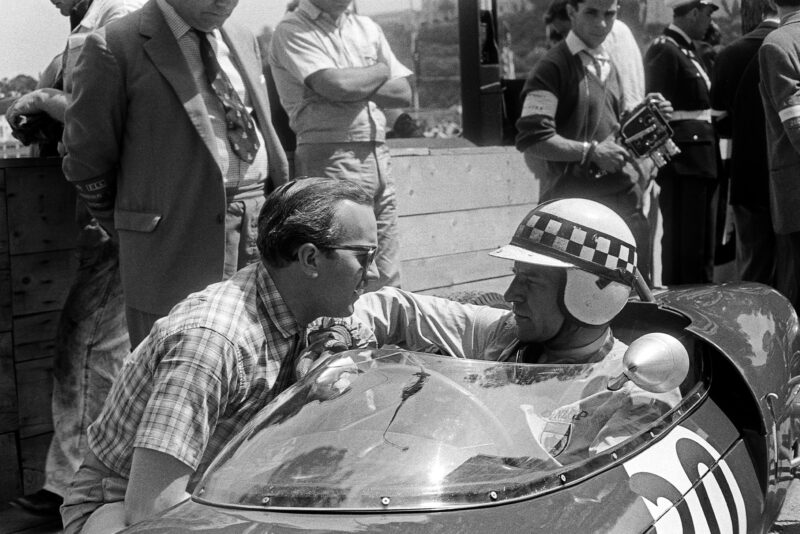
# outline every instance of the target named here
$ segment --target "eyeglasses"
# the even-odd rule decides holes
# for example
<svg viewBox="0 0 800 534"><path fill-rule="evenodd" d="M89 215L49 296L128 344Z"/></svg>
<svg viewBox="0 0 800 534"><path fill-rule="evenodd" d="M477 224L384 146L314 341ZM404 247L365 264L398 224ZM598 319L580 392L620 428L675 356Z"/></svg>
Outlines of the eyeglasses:
<svg viewBox="0 0 800 534"><path fill-rule="evenodd" d="M364 253L358 255L363 271L362 279L366 284L366 281L369 269L374 260L378 250L378 246L358 245L341 245L337 246L324 247L329 250L350 250Z"/></svg>

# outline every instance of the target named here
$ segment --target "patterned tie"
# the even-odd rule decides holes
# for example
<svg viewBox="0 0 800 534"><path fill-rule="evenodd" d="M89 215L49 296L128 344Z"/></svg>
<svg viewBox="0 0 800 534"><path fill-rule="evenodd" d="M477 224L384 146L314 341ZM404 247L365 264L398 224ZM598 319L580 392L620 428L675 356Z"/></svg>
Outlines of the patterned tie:
<svg viewBox="0 0 800 534"><path fill-rule="evenodd" d="M207 80L222 104L225 114L228 140L233 150L239 158L248 163L253 163L259 147L259 143L253 121L227 76L218 63L215 52L208 39L208 33L193 29L199 38L201 58L203 62Z"/></svg>

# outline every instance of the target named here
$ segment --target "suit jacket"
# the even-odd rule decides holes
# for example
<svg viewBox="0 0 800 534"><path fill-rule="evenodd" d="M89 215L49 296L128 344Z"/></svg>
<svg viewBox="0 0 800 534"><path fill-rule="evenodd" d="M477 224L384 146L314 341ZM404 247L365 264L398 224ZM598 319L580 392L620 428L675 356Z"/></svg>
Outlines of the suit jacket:
<svg viewBox="0 0 800 534"><path fill-rule="evenodd" d="M711 108L709 91L702 61L695 53L694 44L668 27L649 47L644 57L646 85L646 93L659 92L671 102L675 111L694 111L707 110ZM674 157L665 169L669 169L677 175L715 179L717 175L716 140L712 123L698 120L672 120L670 124L674 132L673 139L681 150L681 154Z"/></svg>
<svg viewBox="0 0 800 534"><path fill-rule="evenodd" d="M765 37L778 26L776 21L764 21L756 28L724 48L718 55L712 75L711 99L713 108L729 115L715 123L720 136L732 139L729 200L732 205L738 205L767 207L769 203L767 154L764 109L760 104L758 50Z"/></svg>
<svg viewBox="0 0 800 534"><path fill-rule="evenodd" d="M798 47L800 31L800 11L796 11L782 18L780 26L765 38L759 50L760 80L760 90L765 113L770 179L770 204L773 227L777 234L786 234L800 232L800 161L800 91L798 87L800 72L797 67L800 62L800 51Z"/></svg>
<svg viewBox="0 0 800 534"><path fill-rule="evenodd" d="M146 312L163 315L183 297L223 278L226 196L221 171L214 157L214 136L206 108L178 44L155 0L151 0L140 10L110 24L88 38L75 69L73 101L68 109L64 141L67 150L63 170L100 222L119 236L122 281L127 305ZM245 83L269 155L268 184L277 185L288 180L288 164L270 120L271 113L262 75L262 65L256 39L247 31L226 22L221 31Z"/></svg>

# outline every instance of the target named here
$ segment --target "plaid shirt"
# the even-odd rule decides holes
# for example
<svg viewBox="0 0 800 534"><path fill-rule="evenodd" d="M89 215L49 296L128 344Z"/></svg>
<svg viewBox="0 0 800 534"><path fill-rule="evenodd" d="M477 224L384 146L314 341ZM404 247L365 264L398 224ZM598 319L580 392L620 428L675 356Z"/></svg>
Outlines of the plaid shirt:
<svg viewBox="0 0 800 534"><path fill-rule="evenodd" d="M168 454L196 470L189 483L190 491L220 450L240 428L278 392L273 389L283 360L294 351L298 339L305 343L306 332L298 324L283 300L263 264L259 262L243 269L230 279L193 294L175 306L169 315L156 323L151 333L127 359L97 420L88 429L89 447L107 467L129 478L134 447L143 447Z"/></svg>

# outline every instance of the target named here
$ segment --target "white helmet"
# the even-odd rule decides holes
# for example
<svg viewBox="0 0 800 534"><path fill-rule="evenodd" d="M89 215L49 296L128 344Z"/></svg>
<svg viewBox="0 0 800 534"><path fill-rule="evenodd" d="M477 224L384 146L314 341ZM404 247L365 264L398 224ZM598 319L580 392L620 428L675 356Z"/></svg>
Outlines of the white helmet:
<svg viewBox="0 0 800 534"><path fill-rule="evenodd" d="M610 322L624 306L634 285L636 276L637 251L633 234L620 216L609 208L597 202L584 199L557 199L540 204L523 219L509 244L489 253L493 256L520 262L568 269L563 294L563 308L571 318L583 324L597 326Z"/></svg>

